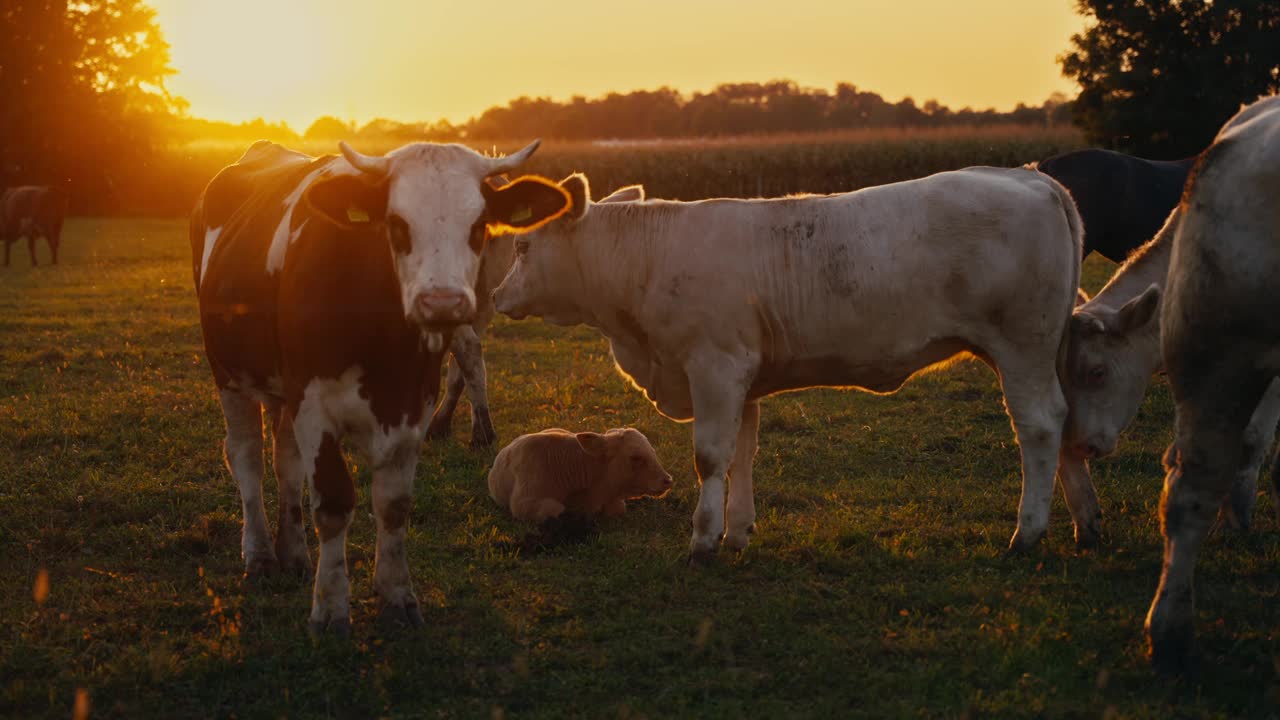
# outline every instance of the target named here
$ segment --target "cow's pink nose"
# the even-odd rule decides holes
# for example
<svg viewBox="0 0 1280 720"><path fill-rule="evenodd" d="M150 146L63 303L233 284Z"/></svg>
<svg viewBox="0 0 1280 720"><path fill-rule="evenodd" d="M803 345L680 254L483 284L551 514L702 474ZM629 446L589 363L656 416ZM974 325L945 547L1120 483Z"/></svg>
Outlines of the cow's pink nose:
<svg viewBox="0 0 1280 720"><path fill-rule="evenodd" d="M443 289L435 289L418 294L415 303L418 312L425 321L461 321L466 319L471 310L467 295L462 291Z"/></svg>

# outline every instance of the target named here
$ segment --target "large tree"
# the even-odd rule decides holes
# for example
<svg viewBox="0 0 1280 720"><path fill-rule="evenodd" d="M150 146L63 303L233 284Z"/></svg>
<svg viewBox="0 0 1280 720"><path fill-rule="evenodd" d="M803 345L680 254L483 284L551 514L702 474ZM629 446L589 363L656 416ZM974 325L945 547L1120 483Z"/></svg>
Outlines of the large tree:
<svg viewBox="0 0 1280 720"><path fill-rule="evenodd" d="M65 183L75 203L82 207L87 196L109 190L112 180L142 164L156 141L160 115L181 109L182 102L166 93L163 82L170 73L168 47L156 24L154 10L138 0L6 0L0 6L0 183Z"/></svg>
<svg viewBox="0 0 1280 720"><path fill-rule="evenodd" d="M1241 104L1280 90L1280 0L1077 0L1078 11L1091 21L1085 32L1072 36L1071 50L1060 58L1065 75L1078 81L1082 90L1072 109L1073 118L1093 143L1153 157L1178 157L1200 152Z"/></svg>

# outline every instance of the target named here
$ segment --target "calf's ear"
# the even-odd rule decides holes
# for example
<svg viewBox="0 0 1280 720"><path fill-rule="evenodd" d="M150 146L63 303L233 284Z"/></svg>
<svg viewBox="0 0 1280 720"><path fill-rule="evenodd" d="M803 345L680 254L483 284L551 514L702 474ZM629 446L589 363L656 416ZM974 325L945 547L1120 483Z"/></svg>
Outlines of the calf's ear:
<svg viewBox="0 0 1280 720"><path fill-rule="evenodd" d="M607 442L604 436L593 432L582 432L575 435L576 440L585 452L589 455L599 457L604 456L607 451Z"/></svg>
<svg viewBox="0 0 1280 720"><path fill-rule="evenodd" d="M375 179L363 174L359 176L341 175L324 178L314 183L305 191L304 201L314 214L331 223L345 229L368 228L385 220L388 200L389 183L385 178Z"/></svg>
<svg viewBox="0 0 1280 720"><path fill-rule="evenodd" d="M559 185L543 177L528 175L496 187L488 180L480 186L486 202L486 223L493 234L515 234L529 232L562 216L573 207L570 194Z"/></svg>
<svg viewBox="0 0 1280 720"><path fill-rule="evenodd" d="M1160 299L1160 288L1155 284L1151 284L1142 294L1126 303L1116 314L1116 332L1126 334L1142 327L1152 320L1159 307Z"/></svg>
<svg viewBox="0 0 1280 720"><path fill-rule="evenodd" d="M580 219L586 213L591 201L590 187L586 176L582 173L575 173L560 181L560 186L566 190L572 198L573 206L570 211L571 218Z"/></svg>

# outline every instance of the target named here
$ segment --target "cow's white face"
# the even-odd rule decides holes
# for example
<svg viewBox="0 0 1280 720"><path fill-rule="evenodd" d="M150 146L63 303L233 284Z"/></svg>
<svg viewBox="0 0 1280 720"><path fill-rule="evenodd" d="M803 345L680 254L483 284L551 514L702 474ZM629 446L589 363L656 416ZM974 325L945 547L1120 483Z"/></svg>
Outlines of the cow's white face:
<svg viewBox="0 0 1280 720"><path fill-rule="evenodd" d="M492 232L524 233L565 212L571 203L567 193L549 180L529 175L495 189L487 179L520 166L537 148L536 142L520 152L506 158L488 158L462 146L415 142L381 157L364 156L342 144L344 158L361 173L354 176L335 176L317 183L307 192L312 206L338 225L367 223L382 228L394 265L406 318L429 332L471 322L476 310L475 286L485 242Z"/></svg>
<svg viewBox="0 0 1280 720"><path fill-rule="evenodd" d="M1102 457L1114 451L1120 435L1137 414L1158 358L1158 325L1159 289L1153 286L1118 310L1085 307L1077 311L1072 320L1067 375L1064 386L1070 410L1065 441L1069 450L1082 457Z"/></svg>
<svg viewBox="0 0 1280 720"><path fill-rule="evenodd" d="M591 206L589 185L583 175L573 175L560 183L572 198L572 207L565 216L526 236L516 239L514 261L506 277L494 292L494 306L497 311L515 319L534 315L552 324L569 325L592 321L580 303L583 296L584 269L577 254L582 250L578 233L580 222ZM626 202L644 200L643 190L638 186L632 186L618 191L600 202Z"/></svg>

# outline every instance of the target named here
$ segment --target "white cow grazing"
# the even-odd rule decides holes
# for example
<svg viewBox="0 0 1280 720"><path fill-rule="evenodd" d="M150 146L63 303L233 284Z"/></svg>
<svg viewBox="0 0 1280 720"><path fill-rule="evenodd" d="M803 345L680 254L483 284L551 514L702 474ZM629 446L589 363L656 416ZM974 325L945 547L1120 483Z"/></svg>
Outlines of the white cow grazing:
<svg viewBox="0 0 1280 720"><path fill-rule="evenodd" d="M1074 310L1067 373L1064 384L1070 410L1064 442L1063 472L1088 473L1087 459L1106 456L1115 449L1120 433L1134 420L1153 374L1161 369L1159 306L1182 209L1175 209L1155 238L1134 252L1096 296ZM1244 435L1243 462L1221 514L1223 521L1243 530L1249 528L1256 500L1258 474L1268 459L1280 412L1280 381L1276 381L1260 401Z"/></svg>
<svg viewBox="0 0 1280 720"><path fill-rule="evenodd" d="M475 288L476 308L474 319L454 332L450 348L452 360L449 364L445 395L433 414L427 432L427 437L436 439L448 436L453 415L465 386L472 411L471 436L470 444L473 448L488 447L496 441L497 435L492 423L487 400L487 376L481 340L494 315L492 293L509 271L514 260L514 234L503 234L490 237L485 247ZM639 185L622 187L599 201L600 203L640 201L644 199L644 191ZM499 179L489 179L493 189L498 190L511 182L504 176Z"/></svg>
<svg viewBox="0 0 1280 720"><path fill-rule="evenodd" d="M1247 106L1228 122L1200 160L1184 194L1181 218L1174 238L1164 303L1161 309L1161 347L1177 409L1176 435L1164 461L1168 469L1161 505L1164 557L1161 581L1146 621L1152 661L1161 671L1180 671L1188 665L1194 640L1193 572L1199 548L1242 463L1242 436L1262 396L1280 373L1280 298L1275 289L1280 270L1280 96L1270 96Z"/></svg>
<svg viewBox="0 0 1280 720"><path fill-rule="evenodd" d="M714 554L721 537L731 549L745 548L755 519L750 470L756 448L760 399L775 393L817 386L855 387L883 394L897 390L911 375L969 351L997 369L1023 457L1023 493L1013 548L1028 549L1046 532L1066 405L1057 374L1078 283L1081 247L1080 219L1067 192L1049 177L1029 169L972 168L846 194L762 200L651 201L608 205L590 204L586 179L578 175L562 183L573 199L572 211L535 234L516 238L516 263L494 296L498 311L516 318L534 314L558 325L589 323L608 337L617 366L667 417L694 423L695 464L702 484L690 548L695 560Z"/></svg>

